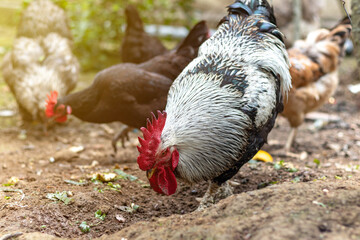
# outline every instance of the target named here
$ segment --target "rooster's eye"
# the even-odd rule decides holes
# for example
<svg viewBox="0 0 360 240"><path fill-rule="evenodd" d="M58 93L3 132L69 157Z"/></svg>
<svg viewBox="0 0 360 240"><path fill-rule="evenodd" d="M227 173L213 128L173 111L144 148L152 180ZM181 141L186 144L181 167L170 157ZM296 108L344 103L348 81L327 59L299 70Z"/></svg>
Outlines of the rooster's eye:
<svg viewBox="0 0 360 240"><path fill-rule="evenodd" d="M161 156L165 156L166 155L166 151L163 151L161 154Z"/></svg>

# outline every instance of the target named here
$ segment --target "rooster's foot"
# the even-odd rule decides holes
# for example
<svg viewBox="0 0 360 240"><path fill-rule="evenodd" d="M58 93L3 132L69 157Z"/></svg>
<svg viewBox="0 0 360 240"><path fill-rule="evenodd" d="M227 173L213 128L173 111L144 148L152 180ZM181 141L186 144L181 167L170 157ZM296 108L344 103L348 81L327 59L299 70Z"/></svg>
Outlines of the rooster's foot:
<svg viewBox="0 0 360 240"><path fill-rule="evenodd" d="M210 182L209 188L202 199L198 208L197 211L201 211L213 205L218 201L227 197L233 194L232 188L228 182L226 182L220 186L216 183Z"/></svg>
<svg viewBox="0 0 360 240"><path fill-rule="evenodd" d="M227 181L220 186L215 195L215 200L218 201L227 198L229 196L233 195L233 189L230 184L229 181Z"/></svg>

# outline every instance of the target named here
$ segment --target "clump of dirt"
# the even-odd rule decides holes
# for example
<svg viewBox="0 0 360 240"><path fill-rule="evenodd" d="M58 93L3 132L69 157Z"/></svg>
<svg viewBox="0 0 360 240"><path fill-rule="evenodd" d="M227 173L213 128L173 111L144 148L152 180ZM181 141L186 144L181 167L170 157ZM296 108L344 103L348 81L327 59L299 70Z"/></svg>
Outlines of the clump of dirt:
<svg viewBox="0 0 360 240"><path fill-rule="evenodd" d="M110 236L104 236L100 239L181 239L246 239L261 240L284 239L357 239L360 235L360 208L359 201L360 195L358 179L338 181L320 181L308 183L286 183L279 185L274 185L262 190L251 191L232 196L222 201L217 205L203 212L195 212L182 216L176 215L166 218L161 218L152 223L141 222Z"/></svg>

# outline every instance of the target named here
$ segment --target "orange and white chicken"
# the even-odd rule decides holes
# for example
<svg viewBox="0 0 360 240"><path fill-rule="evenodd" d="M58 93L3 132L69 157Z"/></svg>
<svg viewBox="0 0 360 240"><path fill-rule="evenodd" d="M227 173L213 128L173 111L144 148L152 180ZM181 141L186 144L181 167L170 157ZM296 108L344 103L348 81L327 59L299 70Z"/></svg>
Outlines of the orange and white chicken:
<svg viewBox="0 0 360 240"><path fill-rule="evenodd" d="M285 146L285 150L289 152L296 135L298 127L303 123L306 114L320 107L332 96L336 89L339 81L338 70L341 60L344 55L344 43L349 38L352 28L349 19L346 18L330 30L326 29L320 29L310 32L305 40L300 40L296 41L293 47L288 50L289 58L291 65L290 72L292 79L292 88L289 93L287 98L284 99L284 111L280 114L288 120L292 129L290 133Z"/></svg>

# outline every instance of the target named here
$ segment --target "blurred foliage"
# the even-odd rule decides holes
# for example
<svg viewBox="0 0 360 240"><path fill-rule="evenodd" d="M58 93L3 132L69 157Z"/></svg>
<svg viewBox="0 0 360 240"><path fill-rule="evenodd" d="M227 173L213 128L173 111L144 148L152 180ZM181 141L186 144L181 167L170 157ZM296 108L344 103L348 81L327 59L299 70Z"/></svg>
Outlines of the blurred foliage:
<svg viewBox="0 0 360 240"><path fill-rule="evenodd" d="M125 27L125 21L124 10L127 5L132 4L136 5L145 24L153 24L180 25L189 27L194 23L192 7L193 0L52 0L66 11L70 19L70 24L74 39L75 53L79 58L83 70L87 70L94 69L99 70L114 64L119 63L120 58L119 51L123 34ZM33 0L24 0L24 8Z"/></svg>

